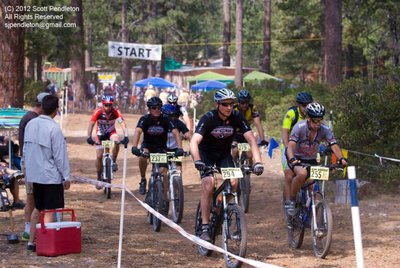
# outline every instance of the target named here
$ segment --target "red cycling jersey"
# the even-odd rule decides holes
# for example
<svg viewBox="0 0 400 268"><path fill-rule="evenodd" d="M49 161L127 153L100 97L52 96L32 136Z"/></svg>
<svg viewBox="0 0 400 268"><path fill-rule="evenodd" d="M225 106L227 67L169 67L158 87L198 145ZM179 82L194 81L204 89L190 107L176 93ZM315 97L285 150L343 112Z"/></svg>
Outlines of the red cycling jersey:
<svg viewBox="0 0 400 268"><path fill-rule="evenodd" d="M116 121L120 123L124 120L121 113L118 109L114 108L111 110L110 114L106 114L104 108L99 108L94 111L94 112L91 118L92 123L93 122L97 122L97 129L96 133L97 137L105 137L105 135L108 139L111 135L116 134L115 121L116 123Z"/></svg>

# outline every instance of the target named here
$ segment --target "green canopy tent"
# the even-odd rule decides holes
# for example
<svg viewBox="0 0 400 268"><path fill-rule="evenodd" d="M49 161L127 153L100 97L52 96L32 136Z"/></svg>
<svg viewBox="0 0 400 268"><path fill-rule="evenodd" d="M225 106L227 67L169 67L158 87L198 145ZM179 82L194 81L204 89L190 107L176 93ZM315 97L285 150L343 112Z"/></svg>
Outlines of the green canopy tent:
<svg viewBox="0 0 400 268"><path fill-rule="evenodd" d="M269 74L258 71L252 71L243 78L243 82L253 82L267 80L269 80L284 81L280 78L278 78Z"/></svg>
<svg viewBox="0 0 400 268"><path fill-rule="evenodd" d="M224 75L210 71L207 71L203 73L196 76L191 77L186 80L189 82L195 82L197 83L206 81L210 80L214 80L219 81L225 83L231 83L234 81L233 77Z"/></svg>
<svg viewBox="0 0 400 268"><path fill-rule="evenodd" d="M9 137L11 137L12 131L19 128L19 124L21 119L25 114L27 111L22 109L16 108L3 108L5 109L0 109L0 130L8 130L9 132ZM11 139L9 139L9 167L11 168L13 162L14 162L13 158L14 156L12 152Z"/></svg>

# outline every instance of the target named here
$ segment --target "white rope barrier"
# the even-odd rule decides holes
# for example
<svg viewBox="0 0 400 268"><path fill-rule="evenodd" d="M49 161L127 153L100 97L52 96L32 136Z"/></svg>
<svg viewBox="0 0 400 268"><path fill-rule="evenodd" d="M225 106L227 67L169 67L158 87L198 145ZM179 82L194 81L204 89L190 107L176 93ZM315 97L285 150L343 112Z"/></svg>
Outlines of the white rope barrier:
<svg viewBox="0 0 400 268"><path fill-rule="evenodd" d="M132 193L129 189L125 189L127 193L137 200L141 206L154 215L167 225L177 231L183 236L194 243L199 245L210 250L216 251L230 256L237 259L242 262L258 268L277 268L281 266L273 265L250 259L241 257L231 253L223 249L203 240L198 237L187 232L180 226L156 211L147 204L143 202ZM122 191L122 186L117 184L112 184L80 176L75 175L71 177L78 181L84 183L88 183L97 186L113 188L120 188Z"/></svg>

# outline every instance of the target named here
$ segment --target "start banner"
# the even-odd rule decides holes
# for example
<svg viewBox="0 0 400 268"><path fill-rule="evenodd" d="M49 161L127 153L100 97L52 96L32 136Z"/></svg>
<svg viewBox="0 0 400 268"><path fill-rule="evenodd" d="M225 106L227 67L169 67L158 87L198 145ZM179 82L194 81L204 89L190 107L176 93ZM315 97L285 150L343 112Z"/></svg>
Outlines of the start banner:
<svg viewBox="0 0 400 268"><path fill-rule="evenodd" d="M142 44L131 43L127 43L108 41L108 56L111 57L127 58L147 60L157 61L161 61L162 49L162 45Z"/></svg>

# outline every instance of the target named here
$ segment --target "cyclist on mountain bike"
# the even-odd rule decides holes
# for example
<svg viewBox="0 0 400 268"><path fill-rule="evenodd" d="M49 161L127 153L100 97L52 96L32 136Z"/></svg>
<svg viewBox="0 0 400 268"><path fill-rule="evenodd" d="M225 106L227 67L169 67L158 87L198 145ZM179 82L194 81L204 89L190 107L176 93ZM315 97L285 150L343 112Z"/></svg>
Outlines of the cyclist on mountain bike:
<svg viewBox="0 0 400 268"><path fill-rule="evenodd" d="M241 89L238 94L238 103L239 104L235 105L234 109L240 112L244 117L249 127L253 122L257 129L259 142L259 146L267 146L268 142L265 140L264 131L261 124L260 114L255 107L251 102L252 98L250 94L246 89ZM232 144L232 156L236 163L239 153L237 146L238 143L244 143L245 139L242 132L238 131L235 135L234 140ZM248 158L250 159L250 163L252 163L251 152L247 152L248 154Z"/></svg>
<svg viewBox="0 0 400 268"><path fill-rule="evenodd" d="M293 176L289 169L287 169L286 149L289 142L289 136L295 124L299 121L306 119L305 109L308 104L313 102L313 98L310 93L304 92L299 92L296 97L297 106L291 106L285 115L283 121L281 141L281 160L285 178L284 187L284 201L290 199L290 195L291 183Z"/></svg>
<svg viewBox="0 0 400 268"><path fill-rule="evenodd" d="M118 135L115 126L115 122L118 122L122 126L124 134L124 138L122 142L124 145L129 143L128 134L128 130L125 122L122 115L118 109L113 107L114 98L110 95L104 95L102 98L102 107L96 109L92 115L89 125L88 130L88 134L87 143L91 145L96 144L96 161L97 179L101 182L102 169L103 167L102 162L103 152L103 148L100 141L107 140L111 140L117 143L118 141ZM118 167L116 161L118 154L119 150L119 146L117 144L113 148L112 152L112 156L114 163L113 170L117 171ZM97 121L96 141L92 139L92 133L94 126ZM101 189L101 187L97 187L97 189Z"/></svg>
<svg viewBox="0 0 400 268"><path fill-rule="evenodd" d="M139 167L141 178L139 185L139 193L142 195L146 194L146 179L145 177L147 165L147 158L142 156L142 150L144 154L155 153L165 153L167 150L167 141L168 131L172 132L176 140L177 145L176 156L182 156L183 154L182 144L179 132L171 119L161 113L162 102L160 98L156 97L152 97L146 103L150 113L145 115L140 118L134 133L133 144L131 151L134 155L139 156ZM166 173L167 171L167 164L160 164L160 171L164 176L164 185L168 185ZM143 141L139 150L138 146L139 140L142 133L143 133ZM166 198L166 192L169 187L164 187L164 195Z"/></svg>
<svg viewBox="0 0 400 268"><path fill-rule="evenodd" d="M204 240L210 241L209 226L210 207L212 200L212 196L215 184L212 172L206 168L207 166L228 167L235 167L230 150L233 139L237 129L241 132L246 140L250 144L254 160L253 172L257 175L262 175L264 168L261 159L260 153L254 136L244 117L237 111L233 110L236 99L235 93L228 89L220 89L215 93L214 98L216 109L210 111L201 118L192 137L190 144L190 151L196 167L199 170L202 183L201 205L202 225L202 233L200 237ZM236 181L232 181L234 188L237 184Z"/></svg>
<svg viewBox="0 0 400 268"><path fill-rule="evenodd" d="M169 104L171 104L175 106L176 108L176 117L178 118L182 117L182 119L189 130L191 132L193 132L192 128L192 124L188 113L185 107L182 106L178 104L178 98L174 93L170 93L167 98L168 105Z"/></svg>
<svg viewBox="0 0 400 268"><path fill-rule="evenodd" d="M294 127L290 135L286 155L288 162L288 166L286 170L291 177L289 188L290 197L285 202L285 207L287 214L291 216L295 214L295 197L307 178L309 177L308 170L300 164L303 163L314 165L318 165L316 158L319 151L319 146L322 140L325 140L331 148L338 160L337 162L343 166L347 166L347 159L343 157L342 152L332 132L328 126L322 123L325 112L324 106L318 103L311 103L306 106L305 111L307 118L297 123Z"/></svg>

